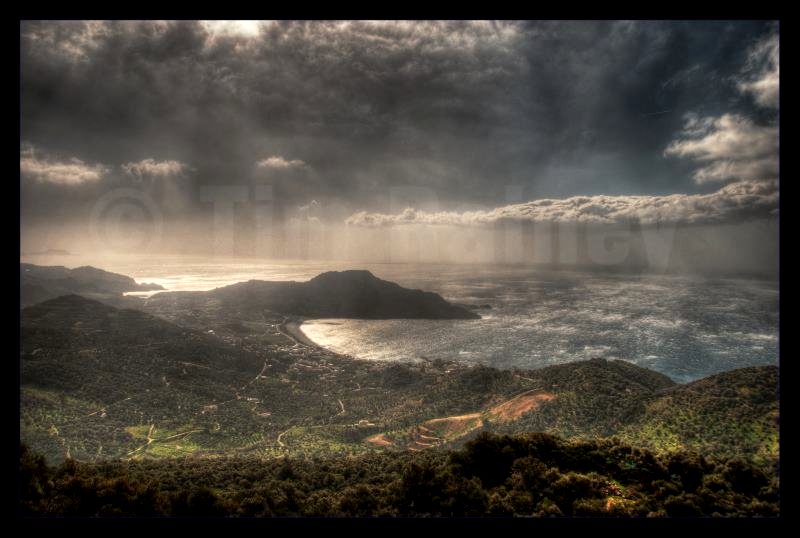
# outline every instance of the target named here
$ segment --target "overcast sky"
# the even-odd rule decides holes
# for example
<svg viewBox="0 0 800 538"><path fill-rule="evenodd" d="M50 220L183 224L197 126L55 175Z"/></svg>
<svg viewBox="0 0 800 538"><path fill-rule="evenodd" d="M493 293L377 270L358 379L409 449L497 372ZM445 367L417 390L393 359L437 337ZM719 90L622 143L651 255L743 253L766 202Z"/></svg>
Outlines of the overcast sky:
<svg viewBox="0 0 800 538"><path fill-rule="evenodd" d="M22 22L21 27L21 207L23 224L57 224L90 211L100 197L118 187L146 189L167 217L201 213L198 186L269 182L291 207L338 205L340 222L370 226L407 221L466 223L504 217L611 221L636 214L646 218L724 221L776 215L778 195L778 27L771 22L191 22ZM435 194L438 204L402 212L390 198L415 185Z"/></svg>

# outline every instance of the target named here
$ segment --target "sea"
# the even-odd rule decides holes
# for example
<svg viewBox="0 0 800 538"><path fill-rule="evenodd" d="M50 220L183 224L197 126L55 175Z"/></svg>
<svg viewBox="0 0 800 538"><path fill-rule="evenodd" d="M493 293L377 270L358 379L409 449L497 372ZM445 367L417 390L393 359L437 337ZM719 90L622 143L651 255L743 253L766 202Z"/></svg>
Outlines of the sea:
<svg viewBox="0 0 800 538"><path fill-rule="evenodd" d="M322 319L305 321L300 328L313 342L338 353L361 359L380 361L416 361L440 359L505 368L533 369L592 358L620 359L663 373L678 382L688 382L723 371L754 365L777 365L779 360L779 287L775 280L646 274L606 274L561 270L544 270L529 266L507 266L416 264L354 264L350 262L266 262L250 259L171 256L125 256L97 259L90 256L61 255L23 255L20 260L41 265L94 266L133 277L138 282L158 283L168 290L205 290L251 279L305 281L326 270L368 269L376 276L408 287L437 292L450 302L482 306L479 320L370 320Z"/></svg>

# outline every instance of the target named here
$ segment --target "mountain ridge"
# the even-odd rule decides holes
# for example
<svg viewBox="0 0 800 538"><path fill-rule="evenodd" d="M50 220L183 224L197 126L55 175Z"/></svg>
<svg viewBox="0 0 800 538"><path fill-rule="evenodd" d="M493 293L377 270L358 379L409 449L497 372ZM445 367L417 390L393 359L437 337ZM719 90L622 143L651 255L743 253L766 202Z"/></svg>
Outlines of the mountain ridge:
<svg viewBox="0 0 800 538"><path fill-rule="evenodd" d="M710 454L734 454L763 463L774 459L777 434L777 367L749 368L720 374L686 385L678 385L665 376L623 361L596 359L530 370L506 370L441 362L418 364L381 364L342 357L322 349L306 349L278 332L283 316L232 308L210 311L191 328L135 309L120 309L73 294L53 299L21 310L21 424L23 441L56 461L68 456L82 460L244 454L277 457L283 455L358 454L375 450L434 447L454 448L483 431L510 434L537 430L572 438L617 436L661 450L691 449ZM698 383L737 393L740 405L719 405L714 392L699 405L675 395L692 395ZM684 419L696 405L695 419L687 426ZM715 423L713 431L701 427Z"/></svg>
<svg viewBox="0 0 800 538"><path fill-rule="evenodd" d="M163 290L163 286L147 283L139 284L132 277L99 269L92 266L83 266L72 269L62 266L40 266L28 263L20 263L20 302L22 307L27 306L63 295L76 294L98 298L120 298L126 292Z"/></svg>
<svg viewBox="0 0 800 538"><path fill-rule="evenodd" d="M480 319L479 315L463 307L449 303L436 293L402 287L398 284L378 278L367 270L325 271L306 282L251 280L213 289L207 292L169 292L157 293L150 297L150 301L155 302L183 297L211 297L226 302L249 307L259 307L282 313L306 317L337 317L363 319Z"/></svg>

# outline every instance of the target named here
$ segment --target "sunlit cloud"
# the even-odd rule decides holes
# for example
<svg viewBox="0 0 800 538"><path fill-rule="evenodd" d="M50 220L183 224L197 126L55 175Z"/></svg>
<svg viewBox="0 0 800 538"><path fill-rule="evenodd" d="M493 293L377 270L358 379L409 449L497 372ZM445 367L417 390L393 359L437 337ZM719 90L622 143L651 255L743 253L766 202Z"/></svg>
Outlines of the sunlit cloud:
<svg viewBox="0 0 800 538"><path fill-rule="evenodd" d="M32 48L42 54L59 56L72 62L86 61L90 59L91 54L99 48L104 40L114 34L107 21L59 21L54 23L28 26L23 35Z"/></svg>
<svg viewBox="0 0 800 538"><path fill-rule="evenodd" d="M32 146L26 145L20 151L20 171L22 175L43 182L64 185L77 185L96 182L102 179L109 169L105 166L100 164L88 164L77 158L70 158L66 160L58 160L50 158L35 150Z"/></svg>
<svg viewBox="0 0 800 538"><path fill-rule="evenodd" d="M732 180L772 180L778 177L778 154L779 134L777 126L758 126L745 117L733 114L726 114L716 118L699 118L689 114L682 134L666 148L665 155L694 159L705 164L692 175L697 183L717 182Z"/></svg>
<svg viewBox="0 0 800 538"><path fill-rule="evenodd" d="M239 37L250 38L258 37L261 32L262 22L257 20L207 20L199 22L211 36Z"/></svg>
<svg viewBox="0 0 800 538"><path fill-rule="evenodd" d="M257 51L263 29L272 23L267 21L247 20L207 20L198 22L199 26L205 34L205 52L213 51L220 45L227 46L232 44L237 55Z"/></svg>
<svg viewBox="0 0 800 538"><path fill-rule="evenodd" d="M779 103L779 35L775 33L762 40L751 49L744 75L744 79L738 83L741 91L751 94L757 103L764 107L777 108Z"/></svg>
<svg viewBox="0 0 800 538"><path fill-rule="evenodd" d="M280 156L274 156L260 160L256 163L259 168L270 169L284 170L296 168L301 168L306 166L305 162L301 160L288 160Z"/></svg>
<svg viewBox="0 0 800 538"><path fill-rule="evenodd" d="M777 182L754 181L750 182L743 181L728 185L713 193L700 195L678 194L662 196L578 196L561 199L542 199L524 203L499 207L491 210L458 212L429 212L408 208L397 214L370 213L364 211L353 214L345 222L349 225L367 227L379 227L415 224L438 225L477 226L491 225L499 221L518 221L605 224L625 224L635 220L645 225L668 223L702 224L736 222L751 219L777 217L778 205L778 193Z"/></svg>
<svg viewBox="0 0 800 538"><path fill-rule="evenodd" d="M131 177L138 179L145 177L154 178L163 178L179 176L186 172L188 169L187 165L178 161L174 160L157 161L151 158L147 158L138 162L131 162L121 165L125 173Z"/></svg>
<svg viewBox="0 0 800 538"><path fill-rule="evenodd" d="M779 130L777 121L760 124L740 114L727 113L717 117L701 117L690 112L678 137L669 144L663 154L667 156L692 159L701 165L692 175L696 183L740 181L763 181L776 182L779 174ZM758 42L749 50L747 63L742 69L737 86L742 93L752 95L756 103L767 109L777 108L779 87L778 56L779 43L777 34L772 34Z"/></svg>
<svg viewBox="0 0 800 538"><path fill-rule="evenodd" d="M313 199L308 203L300 206L298 206L298 211L306 213L318 210L321 205L317 200Z"/></svg>

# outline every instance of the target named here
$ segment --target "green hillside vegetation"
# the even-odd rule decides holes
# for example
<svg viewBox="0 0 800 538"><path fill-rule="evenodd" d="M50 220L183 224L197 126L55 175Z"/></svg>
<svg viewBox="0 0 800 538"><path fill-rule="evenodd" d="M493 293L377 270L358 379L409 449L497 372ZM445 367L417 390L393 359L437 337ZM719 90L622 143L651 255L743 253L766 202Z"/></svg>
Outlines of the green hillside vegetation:
<svg viewBox="0 0 800 538"><path fill-rule="evenodd" d="M162 293L149 298L99 302L80 295L64 295L20 310L20 423L25 509L34 514L99 514L354 515L516 514L521 515L771 515L777 511L778 421L778 368L770 366L738 369L680 386L664 375L622 361L595 359L533 370L502 370L438 360L413 363L387 363L356 360L298 341L286 327L300 318L267 308L261 300L237 300L244 287L212 292Z"/></svg>
<svg viewBox="0 0 800 538"><path fill-rule="evenodd" d="M613 440L568 441L544 434L497 436L484 433L457 451L374 453L342 458L283 458L268 460L249 457L202 459L190 458L85 464L70 460L56 468L48 467L44 459L23 447L20 459L22 513L29 515L62 516L360 516L591 516L595 517L648 516L769 516L778 514L778 488L774 475L739 459L705 458L689 451L657 454Z"/></svg>
<svg viewBox="0 0 800 538"><path fill-rule="evenodd" d="M705 453L724 453L762 462L775 461L779 456L778 432L779 412L776 390L778 383L778 369L774 367L751 367L723 373L660 392L645 399L645 412L616 432L623 439L637 445L661 450L689 447Z"/></svg>
<svg viewBox="0 0 800 538"><path fill-rule="evenodd" d="M483 431L506 433L542 431L570 438L619 436L630 442L659 450L696 449L707 455L738 455L767 465L777 457L777 368L769 367L727 372L687 386L677 385L665 376L622 361L593 360L528 371L472 367L451 363L386 364L348 359L321 349L302 346L280 331L286 316L265 310L240 308L204 298L187 308L157 301L151 311L160 318L137 310L119 309L78 296L64 296L22 310L21 331L21 440L56 463L68 457L88 462L119 458L153 458L190 455L250 454L266 457L332 454L357 454L370 451L456 447Z"/></svg>

